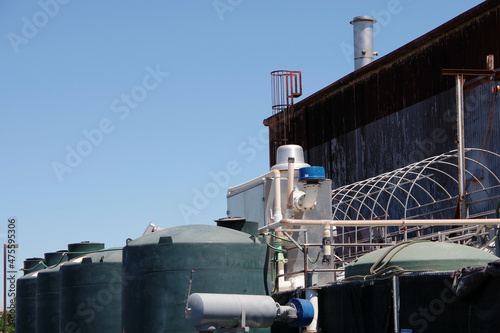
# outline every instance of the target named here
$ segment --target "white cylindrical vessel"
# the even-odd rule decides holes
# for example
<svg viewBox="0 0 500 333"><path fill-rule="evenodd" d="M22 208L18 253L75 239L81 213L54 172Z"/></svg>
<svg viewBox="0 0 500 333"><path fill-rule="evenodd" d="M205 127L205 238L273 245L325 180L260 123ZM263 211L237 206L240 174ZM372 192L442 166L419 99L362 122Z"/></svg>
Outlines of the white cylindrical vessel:
<svg viewBox="0 0 500 333"><path fill-rule="evenodd" d="M227 328L246 327L259 328L270 327L276 319L278 309L275 301L270 296L262 295L244 295L224 294L194 293L189 296L188 303L186 310L186 319L188 323L196 327L207 325L212 325L215 329L220 328ZM245 321L243 324L242 319Z"/></svg>

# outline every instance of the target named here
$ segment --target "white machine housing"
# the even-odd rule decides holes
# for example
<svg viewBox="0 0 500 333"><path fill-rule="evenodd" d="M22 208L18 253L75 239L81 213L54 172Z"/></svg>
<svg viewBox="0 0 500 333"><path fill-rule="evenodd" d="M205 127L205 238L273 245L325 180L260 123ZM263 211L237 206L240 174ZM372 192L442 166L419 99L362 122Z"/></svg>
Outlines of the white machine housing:
<svg viewBox="0 0 500 333"><path fill-rule="evenodd" d="M318 193L312 205L310 200L302 200L305 193L310 194L311 190L305 182L299 182L299 169L311 166L304 161L304 155L302 147L295 145L285 145L279 147L277 151L277 164L272 167L270 172L239 185L229 188L227 195L227 213L229 217L240 217L253 222L258 222L260 228L276 221L276 207L275 200L276 196L275 183L279 182L280 193L279 198L279 207L283 218L306 219L332 219L331 180L325 179L314 190ZM325 229L321 226L300 227L301 230L307 230L307 232L293 232L293 238L300 243L311 243L322 244ZM303 253L295 249L287 252L285 273L297 272L304 269L304 258ZM293 211L287 210L288 196L288 170L290 157L294 158L293 185L293 195L296 204ZM286 279L291 282L284 289L281 285L280 290L307 286L304 276L300 274ZM315 259L321 251L321 247L310 247L309 257ZM317 274L312 274L310 283L323 283L332 281L321 281L321 277ZM307 209L297 210L298 201L309 201ZM310 264L308 268L330 268L323 265L320 258L317 264ZM277 179L275 170L279 170L279 176Z"/></svg>

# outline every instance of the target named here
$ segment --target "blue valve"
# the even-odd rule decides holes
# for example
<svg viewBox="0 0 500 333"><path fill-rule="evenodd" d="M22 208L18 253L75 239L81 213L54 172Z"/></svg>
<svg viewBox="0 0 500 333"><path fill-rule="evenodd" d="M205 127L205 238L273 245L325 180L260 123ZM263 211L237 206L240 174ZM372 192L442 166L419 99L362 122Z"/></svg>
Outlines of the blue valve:
<svg viewBox="0 0 500 333"><path fill-rule="evenodd" d="M297 316L297 318L287 324L291 327L301 327L308 326L312 321L314 317L314 308L311 302L303 299L294 298L289 301L287 305L295 307Z"/></svg>

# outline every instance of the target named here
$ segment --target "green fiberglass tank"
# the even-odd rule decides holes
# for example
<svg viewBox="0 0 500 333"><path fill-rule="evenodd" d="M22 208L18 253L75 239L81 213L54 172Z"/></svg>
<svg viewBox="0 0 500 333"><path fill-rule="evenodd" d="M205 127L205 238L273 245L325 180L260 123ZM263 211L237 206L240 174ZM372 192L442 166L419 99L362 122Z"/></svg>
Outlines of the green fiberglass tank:
<svg viewBox="0 0 500 333"><path fill-rule="evenodd" d="M37 277L38 271L44 269L43 258L29 258L24 261L24 268L23 266L24 275L17 280L16 310L15 325L16 329L15 330L16 333L36 333L36 293Z"/></svg>
<svg viewBox="0 0 500 333"><path fill-rule="evenodd" d="M141 237L128 243L123 252L123 298L122 333L198 332L185 321L185 307L192 276L191 293L219 293L264 295L266 288L265 263L266 245L261 243L258 238L250 234L222 227L206 225L188 225L165 229ZM270 332L266 328L254 332Z"/></svg>
<svg viewBox="0 0 500 333"><path fill-rule="evenodd" d="M397 245L377 250L369 253L355 260L345 267L346 277L371 275L371 273L377 273L388 267L397 266L405 270L420 270L453 271L466 267L486 266L490 262L498 260L498 257L486 252L473 247L451 243L423 241L413 241L411 242L404 242Z"/></svg>
<svg viewBox="0 0 500 333"><path fill-rule="evenodd" d="M36 287L36 333L57 333L59 326L59 268L60 264L67 261L67 255L65 255L65 251L55 252L45 253L44 258L44 263L48 267L38 273Z"/></svg>
<svg viewBox="0 0 500 333"><path fill-rule="evenodd" d="M102 250L76 258L60 267L60 332L91 333L120 333L121 313L121 286L122 252L121 248Z"/></svg>

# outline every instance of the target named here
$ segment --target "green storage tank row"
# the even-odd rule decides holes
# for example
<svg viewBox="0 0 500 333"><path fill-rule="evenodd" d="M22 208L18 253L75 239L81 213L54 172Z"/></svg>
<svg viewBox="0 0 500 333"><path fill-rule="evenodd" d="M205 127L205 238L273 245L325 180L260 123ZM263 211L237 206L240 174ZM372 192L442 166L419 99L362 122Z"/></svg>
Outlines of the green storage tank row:
<svg viewBox="0 0 500 333"><path fill-rule="evenodd" d="M81 333L198 332L184 321L184 310L192 277L191 293L265 294L267 280L265 256L267 248L255 235L253 222L228 224L225 220L224 227L204 225L181 226L158 231L129 242L123 249L104 249L104 243L78 243L68 245L68 254L60 252L47 254L44 260L37 258L28 260L25 264L27 274L18 280L18 290L16 324L16 333L28 333L77 332ZM256 329L251 332L269 332L269 329ZM252 232L252 235L232 228Z"/></svg>
<svg viewBox="0 0 500 333"><path fill-rule="evenodd" d="M60 311L59 300L60 302L60 287L59 283L60 275L60 268L68 261L83 255L87 253L103 249L104 243L95 243L83 242L68 245L68 251L62 251L46 253L43 258L33 258L27 259L24 263L24 276L17 280L16 311L16 333L58 333L60 321L59 319Z"/></svg>

